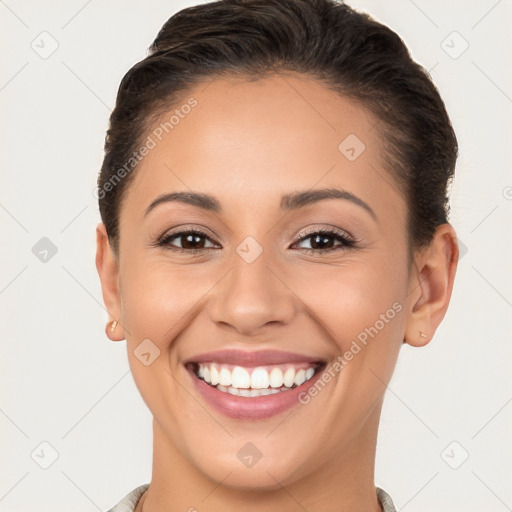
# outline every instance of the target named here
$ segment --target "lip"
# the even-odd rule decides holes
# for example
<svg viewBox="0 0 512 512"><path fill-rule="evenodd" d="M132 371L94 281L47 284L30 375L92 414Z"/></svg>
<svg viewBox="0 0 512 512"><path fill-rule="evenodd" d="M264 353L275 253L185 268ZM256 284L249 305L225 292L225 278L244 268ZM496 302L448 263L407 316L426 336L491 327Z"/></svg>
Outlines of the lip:
<svg viewBox="0 0 512 512"><path fill-rule="evenodd" d="M183 362L185 366L194 363L214 362L249 367L275 365L289 363L324 363L325 361L318 357L282 351L271 350L245 351L237 349L223 349L225 350L214 351L201 354L190 358Z"/></svg>
<svg viewBox="0 0 512 512"><path fill-rule="evenodd" d="M291 389L274 394L255 397L246 397L233 395L219 390L200 379L195 374L191 364L187 364L186 368L193 384L207 404L211 406L214 410L230 418L242 420L261 420L266 419L283 412L295 406L300 406L299 395L307 391L320 377L327 365L324 362L311 378L299 386Z"/></svg>

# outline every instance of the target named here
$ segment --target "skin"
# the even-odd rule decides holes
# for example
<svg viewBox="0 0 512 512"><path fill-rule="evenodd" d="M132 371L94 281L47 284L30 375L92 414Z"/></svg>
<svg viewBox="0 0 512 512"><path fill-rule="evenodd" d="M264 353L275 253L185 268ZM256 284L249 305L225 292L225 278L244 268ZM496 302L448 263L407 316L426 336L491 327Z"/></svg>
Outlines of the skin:
<svg viewBox="0 0 512 512"><path fill-rule="evenodd" d="M130 366L138 389L154 417L153 474L149 489L140 501L136 511L186 510L233 511L380 511L374 484L375 447L383 397L404 340L415 347L429 343L449 306L459 251L453 226L444 223L437 230L429 247L415 254L412 266L407 265L406 202L380 161L382 141L375 127L376 120L362 107L302 75L273 75L254 82L218 78L188 90L183 103L192 95L199 103L142 161L121 205L119 255L112 251L102 222L97 227L97 266L107 311L120 325L105 332L113 342L126 339ZM313 355L330 363L348 350L356 336L374 323L396 302L403 308L310 402L265 420L250 421L227 418L209 407L200 397L182 361L206 351L228 348L248 350L276 349ZM280 199L283 194L326 187L342 188L365 201L375 213L377 221L363 208L347 200L327 199L287 213L280 210ZM207 232L198 247L207 247L200 255L174 253L170 248L152 246L160 236L178 226L175 233L191 227ZM144 217L144 211L159 194L178 191L208 193L219 200L223 211L215 213L177 202L162 203ZM330 253L311 238L302 239L305 229L336 227L359 240L355 248L344 248L336 238L328 238ZM355 161L349 161L337 147L350 134L355 134L367 147ZM253 237L264 250L254 262L248 264L235 250L247 236ZM263 456L252 468L246 468L235 455L246 442L253 442ZM146 337L160 349L160 355L147 367L133 353ZM172 240L174 247L188 247L183 236ZM305 254L305 248L321 247L316 254Z"/></svg>

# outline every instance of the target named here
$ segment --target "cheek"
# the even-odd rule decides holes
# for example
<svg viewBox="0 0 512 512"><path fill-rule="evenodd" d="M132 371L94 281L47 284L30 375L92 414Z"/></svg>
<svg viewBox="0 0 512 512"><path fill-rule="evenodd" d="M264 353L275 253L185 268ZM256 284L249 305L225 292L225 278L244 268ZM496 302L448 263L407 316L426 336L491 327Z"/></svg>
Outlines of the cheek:
<svg viewBox="0 0 512 512"><path fill-rule="evenodd" d="M376 261L370 263L369 258L351 261L346 265L319 271L313 280L311 276L296 281L294 289L306 304L312 318L321 326L336 353L330 374L337 390L336 411L332 412L337 417L338 410L351 411L362 421L370 406L381 397L387 383L390 379L400 350L405 321L404 301L407 283L407 276L403 266L392 256L384 259L382 251Z"/></svg>
<svg viewBox="0 0 512 512"><path fill-rule="evenodd" d="M385 259L381 256L378 262L371 263L365 258L346 261L339 265L305 262L297 266L282 267L279 272L283 281L289 284L294 293L283 289L283 293L288 293L291 301L299 301L309 315L326 330L326 336L335 341L340 351L347 349L353 339L364 337L366 331L376 324L379 331L382 323L380 319L389 310L394 314L393 305L402 298L406 283L403 267L392 258ZM121 290L124 324L128 330L127 339L131 347L148 337L162 351L166 350L176 334L186 329L197 313L203 309L208 299L208 293L225 273L225 269L205 263L182 265L171 264L163 258L152 261L131 256L125 259L125 266L121 273ZM387 322L384 331L389 332L391 324L398 328L399 322Z"/></svg>
<svg viewBox="0 0 512 512"><path fill-rule="evenodd" d="M125 267L121 274L121 291L124 325L128 328L127 340L131 347L148 337L162 351L167 351L175 334L184 330L192 320L198 309L202 307L202 300L213 285L215 280L211 270L200 264L187 266L172 265L163 258L153 261L134 256L126 259Z"/></svg>
<svg viewBox="0 0 512 512"><path fill-rule="evenodd" d="M133 254L125 258L125 267L120 273L123 321L127 331L126 335L129 363L134 380L139 391L146 404L156 417L170 416L176 421L178 412L170 405L184 399L180 394L181 389L173 380L175 368L170 362L169 355L174 346L174 340L193 320L197 307L201 307L200 299L209 289L206 282L193 278L192 273L160 261L153 261Z"/></svg>
<svg viewBox="0 0 512 512"><path fill-rule="evenodd" d="M359 338L363 341L369 329L375 334L375 328L383 333L400 332L401 322L400 310L404 309L402 304L407 283L403 268L395 264L391 258L386 262L381 259L373 265L366 260L351 261L339 266L327 265L319 265L315 270L312 266L308 273L297 273L294 279L289 272L287 278L289 282L293 281L293 289L302 300L312 317L318 321L326 330L329 337L336 341L339 350L347 350L352 340Z"/></svg>

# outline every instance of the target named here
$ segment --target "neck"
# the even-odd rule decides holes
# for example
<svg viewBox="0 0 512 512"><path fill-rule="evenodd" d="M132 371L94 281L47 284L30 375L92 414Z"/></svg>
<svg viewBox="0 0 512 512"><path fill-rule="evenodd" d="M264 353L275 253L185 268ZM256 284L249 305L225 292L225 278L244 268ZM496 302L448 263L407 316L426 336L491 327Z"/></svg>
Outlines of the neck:
<svg viewBox="0 0 512 512"><path fill-rule="evenodd" d="M277 482L269 489L242 489L228 486L230 470L220 482L212 480L178 450L169 440L156 420L153 421L153 475L149 488L139 501L135 512L153 512L165 510L201 510L207 508L209 512L222 512L241 509L245 512L258 512L263 509L269 512L296 512L298 508L313 511L381 512L374 484L374 466L377 431L380 414L380 405L374 409L361 429L348 444L343 446L343 453L335 453L316 470L305 472L305 476L283 485Z"/></svg>

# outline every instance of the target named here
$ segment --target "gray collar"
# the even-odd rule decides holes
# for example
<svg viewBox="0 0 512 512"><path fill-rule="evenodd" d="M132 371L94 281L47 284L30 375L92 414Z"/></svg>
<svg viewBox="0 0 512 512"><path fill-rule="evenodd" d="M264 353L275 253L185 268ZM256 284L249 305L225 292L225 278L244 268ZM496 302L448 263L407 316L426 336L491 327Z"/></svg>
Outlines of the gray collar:
<svg viewBox="0 0 512 512"><path fill-rule="evenodd" d="M144 484L132 490L128 495L126 495L123 499L107 512L133 512L138 502L143 494L149 486L149 484ZM395 507L391 498L383 489L376 487L377 497L383 509L383 512L397 512Z"/></svg>

